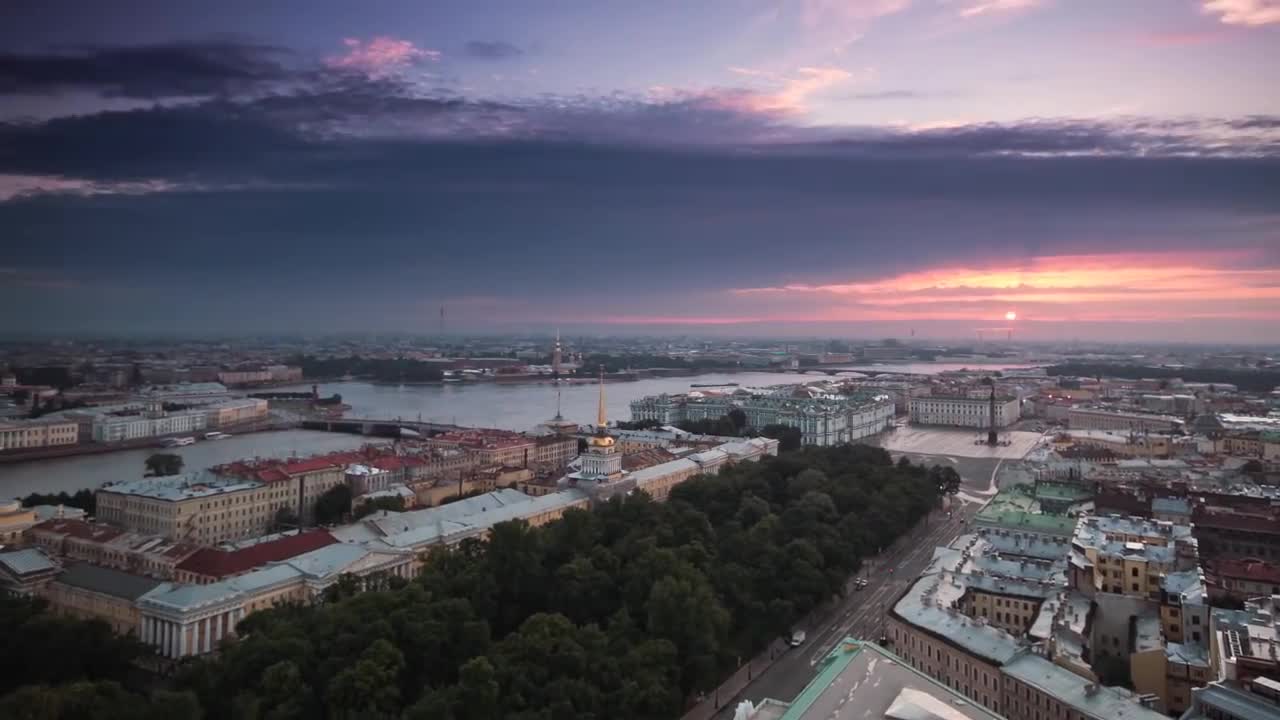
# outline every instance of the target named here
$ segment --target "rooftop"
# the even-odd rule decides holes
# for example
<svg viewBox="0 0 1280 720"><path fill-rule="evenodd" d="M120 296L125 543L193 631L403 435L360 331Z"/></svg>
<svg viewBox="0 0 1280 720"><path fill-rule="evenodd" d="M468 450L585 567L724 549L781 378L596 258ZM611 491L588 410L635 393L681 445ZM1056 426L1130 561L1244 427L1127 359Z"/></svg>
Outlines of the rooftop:
<svg viewBox="0 0 1280 720"><path fill-rule="evenodd" d="M132 601L136 600L162 583L151 578L133 574L118 570L94 565L84 562L77 562L66 565L64 572L57 577L55 582L90 591L113 596Z"/></svg>
<svg viewBox="0 0 1280 720"><path fill-rule="evenodd" d="M1076 518L1064 515L1057 515L1021 510L1003 509L993 509L989 506L975 516L975 524L998 528L1069 537L1076 527Z"/></svg>
<svg viewBox="0 0 1280 720"><path fill-rule="evenodd" d="M175 476L147 478L115 482L104 486L100 491L137 496L172 502L220 495L249 490L262 486L258 481L216 474L207 470Z"/></svg>
<svg viewBox="0 0 1280 720"><path fill-rule="evenodd" d="M1036 654L1024 653L1005 664L1002 670L1005 674L1022 682L1037 688L1088 717L1100 720L1167 720L1167 716L1155 710L1144 707L1138 703L1136 695L1123 689L1098 685Z"/></svg>
<svg viewBox="0 0 1280 720"><path fill-rule="evenodd" d="M59 565L49 558L40 548L26 548L15 551L0 553L0 565L16 576L20 576L57 569Z"/></svg>
<svg viewBox="0 0 1280 720"><path fill-rule="evenodd" d="M180 570L211 577L220 578L241 574L271 562L283 560L339 542L330 533L323 530L313 530L267 541L230 551L212 548L202 548L175 567Z"/></svg>
<svg viewBox="0 0 1280 720"><path fill-rule="evenodd" d="M79 539L103 543L108 542L124 534L124 530L115 527L88 522L75 518L58 518L35 525L34 530L60 534Z"/></svg>
<svg viewBox="0 0 1280 720"><path fill-rule="evenodd" d="M1280 565L1255 559L1219 559L1212 562L1211 573L1219 577L1246 579L1274 585L1280 585Z"/></svg>
<svg viewBox="0 0 1280 720"><path fill-rule="evenodd" d="M1263 697L1220 682L1213 682L1206 686L1192 689L1192 706L1183 716L1184 720L1206 720L1210 718L1230 717L1242 720L1274 720L1280 716L1280 704Z"/></svg>
<svg viewBox="0 0 1280 720"><path fill-rule="evenodd" d="M962 551L951 548L937 548L930 566L903 596L893 608L893 613L911 625L923 629L996 665L1002 664L1015 656L1022 645L1019 640L1007 632L983 621L972 619L955 609L952 604L960 599L967 589L962 583L954 582L953 574L944 568L955 567L963 558Z"/></svg>
<svg viewBox="0 0 1280 720"><path fill-rule="evenodd" d="M1184 515L1190 515L1191 510L1189 502L1185 498L1169 497L1158 497L1151 500L1151 509L1153 513L1175 514Z"/></svg>
<svg viewBox="0 0 1280 720"><path fill-rule="evenodd" d="M889 718L897 720L999 720L999 716L989 712L938 682L919 672L890 652L873 643L847 639L823 660L818 674L781 715L781 720L851 720L855 718Z"/></svg>

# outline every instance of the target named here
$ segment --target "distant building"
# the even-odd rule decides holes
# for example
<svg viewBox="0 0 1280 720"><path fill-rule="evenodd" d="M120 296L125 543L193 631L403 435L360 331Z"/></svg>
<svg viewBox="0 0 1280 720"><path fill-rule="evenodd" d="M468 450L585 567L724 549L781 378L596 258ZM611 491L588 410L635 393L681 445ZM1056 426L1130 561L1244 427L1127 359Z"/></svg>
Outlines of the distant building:
<svg viewBox="0 0 1280 720"><path fill-rule="evenodd" d="M76 422L64 420L17 420L0 422L0 451L75 445L79 440L79 427Z"/></svg>
<svg viewBox="0 0 1280 720"><path fill-rule="evenodd" d="M758 431L771 425L799 428L805 445L831 446L856 441L882 432L891 425L894 415L894 403L887 395L861 395L852 397L840 395L814 395L794 386L783 386L764 393L740 391L729 394L713 394L661 395L645 397L631 403L631 418L636 421L655 421L669 426L683 422L720 418L737 409L744 413L747 426Z"/></svg>
<svg viewBox="0 0 1280 720"><path fill-rule="evenodd" d="M207 544L262 535L273 527L278 512L283 509L298 513L300 487L282 472L279 480L269 481L217 474L208 470L176 476L152 478L120 482L102 487L96 494L97 517L100 521L128 529ZM336 471L339 484L344 479L339 467Z"/></svg>
<svg viewBox="0 0 1280 720"><path fill-rule="evenodd" d="M265 419L268 415L268 401L264 399L247 398L243 399L231 399L206 405L201 407L207 414L206 426L211 427L226 427Z"/></svg>
<svg viewBox="0 0 1280 720"><path fill-rule="evenodd" d="M468 429L443 433L427 438L422 442L427 446L441 448L459 448L467 450L474 454L480 466L528 467L532 459L538 456L535 439L517 433L503 430L483 429Z"/></svg>
<svg viewBox="0 0 1280 720"><path fill-rule="evenodd" d="M144 406L130 405L119 407L80 409L67 412L67 417L86 418L93 441L105 443L126 441L199 431L208 426L208 415L204 409L195 408L169 412L163 409L163 400L148 400Z"/></svg>
<svg viewBox="0 0 1280 720"><path fill-rule="evenodd" d="M272 371L264 368L239 369L219 371L217 375L218 381L227 386L239 386L263 384L272 382L274 378ZM299 381L301 377L300 370L298 376Z"/></svg>
<svg viewBox="0 0 1280 720"><path fill-rule="evenodd" d="M1181 418L1165 415L1149 414L1103 408L1072 407L1068 412L1068 426L1073 430L1105 430L1144 433L1166 433L1181 432L1185 423Z"/></svg>
<svg viewBox="0 0 1280 720"><path fill-rule="evenodd" d="M991 427L990 397L970 397L966 395L932 395L911 397L909 401L909 413L911 422L923 425L947 426L985 429ZM1020 418L1020 401L1015 397L998 397L996 399L995 423L997 428L1008 427Z"/></svg>

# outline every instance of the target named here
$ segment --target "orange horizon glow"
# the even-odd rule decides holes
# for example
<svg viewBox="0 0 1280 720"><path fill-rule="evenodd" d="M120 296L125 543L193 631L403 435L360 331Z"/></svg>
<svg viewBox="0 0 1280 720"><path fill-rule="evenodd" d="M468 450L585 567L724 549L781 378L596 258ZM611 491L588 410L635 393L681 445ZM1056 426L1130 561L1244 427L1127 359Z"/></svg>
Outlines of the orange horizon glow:
<svg viewBox="0 0 1280 720"><path fill-rule="evenodd" d="M1016 266L993 265L944 267L846 283L807 284L803 283L730 289L723 294L730 300L723 315L703 313L696 318L673 315L611 317L608 321L621 324L715 325L766 323L898 321L981 321L995 317L1032 324L1071 322L1162 322L1215 319L1280 321L1280 267L1267 267L1259 255L1244 251L1208 251L1196 253L1129 253L1044 256L1018 262Z"/></svg>

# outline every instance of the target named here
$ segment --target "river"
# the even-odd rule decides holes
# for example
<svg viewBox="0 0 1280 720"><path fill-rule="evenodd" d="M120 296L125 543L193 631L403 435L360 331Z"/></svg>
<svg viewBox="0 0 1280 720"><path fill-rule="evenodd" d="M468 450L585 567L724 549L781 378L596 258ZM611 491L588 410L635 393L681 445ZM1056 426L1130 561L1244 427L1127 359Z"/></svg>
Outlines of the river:
<svg viewBox="0 0 1280 720"><path fill-rule="evenodd" d="M321 395L339 393L351 408L348 416L381 419L418 419L462 425L492 427L521 431L531 429L556 414L556 385L549 383L454 383L398 386L355 381L322 384ZM0 465L0 498L99 487L103 482L141 477L145 458L155 450L143 449ZM169 450L183 456L187 470L194 470L247 457L274 457L312 454L356 447L370 439L359 436L297 430L240 435L221 441L201 441L193 445ZM630 419L629 402L646 395L688 392L692 384L736 383L747 388L800 382L802 376L794 373L742 372L658 378L606 383L606 407L610 420ZM560 384L562 415L583 425L595 422L598 394L595 383ZM888 372L937 373L966 366L958 363L914 363L899 365L880 365L863 368ZM291 392L310 392L310 384L276 389ZM806 376L825 380L825 374L811 373ZM1010 362L994 367L1016 367Z"/></svg>
<svg viewBox="0 0 1280 720"><path fill-rule="evenodd" d="M22 497L33 492L52 493L98 487L108 481L143 477L145 460L151 454L162 450L152 448L139 449L0 465L0 498ZM214 441L201 441L185 447L167 448L162 451L181 455L187 470L201 469L242 458L303 455L356 448L371 439L366 437L318 431L290 430L237 435L227 439Z"/></svg>
<svg viewBox="0 0 1280 720"><path fill-rule="evenodd" d="M983 360L979 361L893 363L840 366L834 369L862 372L874 371L882 373L891 373L929 375L964 370L975 370L997 371L1007 369L1025 369L1045 366L1045 364L1033 364L995 360Z"/></svg>

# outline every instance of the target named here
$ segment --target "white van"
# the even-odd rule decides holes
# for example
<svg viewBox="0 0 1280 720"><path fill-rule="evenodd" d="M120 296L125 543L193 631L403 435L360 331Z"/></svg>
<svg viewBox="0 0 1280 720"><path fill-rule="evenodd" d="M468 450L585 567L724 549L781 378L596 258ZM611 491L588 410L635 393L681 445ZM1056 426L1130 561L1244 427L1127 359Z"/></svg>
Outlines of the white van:
<svg viewBox="0 0 1280 720"><path fill-rule="evenodd" d="M807 635L802 629L794 632L789 639L789 645L792 647L799 647L805 642Z"/></svg>

